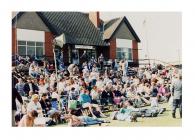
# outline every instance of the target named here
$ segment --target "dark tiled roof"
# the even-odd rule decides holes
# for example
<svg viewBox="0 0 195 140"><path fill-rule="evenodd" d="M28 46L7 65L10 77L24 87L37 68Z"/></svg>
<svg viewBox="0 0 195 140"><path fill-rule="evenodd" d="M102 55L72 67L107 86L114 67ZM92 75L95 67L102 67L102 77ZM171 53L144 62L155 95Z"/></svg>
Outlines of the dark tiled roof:
<svg viewBox="0 0 195 140"><path fill-rule="evenodd" d="M121 17L123 18L116 18L106 22L105 23L104 30L105 28L104 33L104 37L102 38L107 39L113 38L112 37L116 31L120 26L122 23L123 22L125 22L128 28L136 40L137 42L141 42L139 38L133 28L129 22L126 17Z"/></svg>
<svg viewBox="0 0 195 140"><path fill-rule="evenodd" d="M127 25L132 34L137 41L140 42L140 40L136 33L129 22L126 17L120 18L116 18L106 22L104 22L104 33L103 37L99 30L97 30L97 29L89 19L87 14L79 12L36 12L47 26L52 32L55 36L58 36L62 34L65 34L66 38L66 42L72 44L84 45L103 46L107 46L103 39L110 39L114 34L121 24L124 21ZM18 20L25 12L20 12L12 19L12 23L13 25L16 20L16 16Z"/></svg>
<svg viewBox="0 0 195 140"><path fill-rule="evenodd" d="M101 46L107 46L107 45L104 41L102 36L99 30L97 30L97 29L89 19L87 14L79 12L36 12L47 26L55 36L58 36L64 33L66 37L66 42L72 44L84 45ZM19 12L17 15L17 19L18 18L23 14L26 12ZM16 19L16 18L13 18L12 23L14 23Z"/></svg>
<svg viewBox="0 0 195 140"><path fill-rule="evenodd" d="M106 46L106 44L103 40L100 31L98 31L91 21L89 19L87 14L79 12L37 12L37 13L42 19L45 24L50 28L53 33L57 36L61 35L63 33L66 35L66 39L67 43L74 44L87 45L102 46Z"/></svg>

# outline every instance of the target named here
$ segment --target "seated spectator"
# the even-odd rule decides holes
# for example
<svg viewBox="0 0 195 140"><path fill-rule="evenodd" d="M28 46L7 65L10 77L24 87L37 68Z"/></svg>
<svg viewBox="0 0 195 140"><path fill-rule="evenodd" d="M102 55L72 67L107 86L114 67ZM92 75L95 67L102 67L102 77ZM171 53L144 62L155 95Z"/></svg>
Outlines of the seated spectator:
<svg viewBox="0 0 195 140"><path fill-rule="evenodd" d="M87 83L86 85L84 78L80 78L79 81L79 86L84 87L82 88L86 88L87 87Z"/></svg>
<svg viewBox="0 0 195 140"><path fill-rule="evenodd" d="M157 95L156 97L155 94L152 94L152 95L150 100L152 109L154 107L158 107L159 106L158 101Z"/></svg>
<svg viewBox="0 0 195 140"><path fill-rule="evenodd" d="M79 97L79 101L81 102L83 108L89 108L89 110L91 114L93 117L94 118L98 118L94 115L92 107L96 108L97 111L99 111L101 117L106 117L102 112L100 108L97 104L93 104L91 103L91 99L89 95L89 91L85 89L86 90L83 90Z"/></svg>
<svg viewBox="0 0 195 140"><path fill-rule="evenodd" d="M113 98L114 98L113 94L111 90L110 91L107 85L103 91L102 90L101 96L101 100L100 98L101 104L108 105L108 103L114 104L113 103Z"/></svg>
<svg viewBox="0 0 195 140"><path fill-rule="evenodd" d="M162 84L158 90L158 92L157 96L158 100L164 101L162 100L167 101L171 95L169 91L168 90L168 89L165 84Z"/></svg>
<svg viewBox="0 0 195 140"><path fill-rule="evenodd" d="M40 101L41 106L44 114L45 114L49 113L47 112L51 110L51 104L49 100L47 98L47 94L45 93L43 93Z"/></svg>
<svg viewBox="0 0 195 140"><path fill-rule="evenodd" d="M57 87L58 91L59 94L63 94L65 90L65 84L66 86L65 79L61 77L60 81L57 83Z"/></svg>
<svg viewBox="0 0 195 140"><path fill-rule="evenodd" d="M103 79L104 78L99 77L97 80L96 85L98 90L102 90L104 86Z"/></svg>
<svg viewBox="0 0 195 140"><path fill-rule="evenodd" d="M40 92L38 92L40 96L44 93L48 93L48 88L45 84L41 82L38 87L39 91Z"/></svg>
<svg viewBox="0 0 195 140"><path fill-rule="evenodd" d="M92 103L98 104L98 100L100 99L100 91L99 93L96 86L95 85L91 91L90 95L92 99Z"/></svg>
<svg viewBox="0 0 195 140"><path fill-rule="evenodd" d="M41 84L45 84L45 80L43 75L40 75L39 82L39 86Z"/></svg>
<svg viewBox="0 0 195 140"><path fill-rule="evenodd" d="M72 87L69 93L69 98L72 100L77 100L79 95L79 93L74 89L76 88Z"/></svg>
<svg viewBox="0 0 195 140"><path fill-rule="evenodd" d="M32 65L29 69L29 75L33 77L33 78L37 78L39 74L37 72L35 68L36 68L36 67Z"/></svg>
<svg viewBox="0 0 195 140"><path fill-rule="evenodd" d="M111 123L108 121L100 119L87 116L80 116L78 117L74 115L69 114L65 116L65 120L68 120L68 126L73 127L85 125L90 125L104 123Z"/></svg>
<svg viewBox="0 0 195 140"><path fill-rule="evenodd" d="M118 111L113 112L111 115L111 119L115 119L121 121L132 121L133 114L131 113L135 111L139 111L139 110L134 108L129 102L130 101L126 101L125 103L124 101L122 108Z"/></svg>
<svg viewBox="0 0 195 140"><path fill-rule="evenodd" d="M30 102L27 107L27 113L32 111L33 110L37 111L40 116L42 115L42 108L40 103L39 102L39 95L35 94L34 95L33 94Z"/></svg>
<svg viewBox="0 0 195 140"><path fill-rule="evenodd" d="M151 93L152 98L153 97L157 97L158 92L158 88L155 83L156 82L152 82L151 85L150 89Z"/></svg>
<svg viewBox="0 0 195 140"><path fill-rule="evenodd" d="M98 77L98 73L92 71L90 74L90 77L89 78L91 82L91 85L94 86L96 85L96 82Z"/></svg>
<svg viewBox="0 0 195 140"><path fill-rule="evenodd" d="M57 88L54 88L53 93L52 91L51 97L52 99L51 100L52 110L58 110L59 108L58 104L60 99L60 97L57 92Z"/></svg>
<svg viewBox="0 0 195 140"><path fill-rule="evenodd" d="M121 89L119 85L117 85L115 90L113 91L114 101L115 104L119 105L122 99L123 98L125 97L122 97L121 90L120 92Z"/></svg>
<svg viewBox="0 0 195 140"><path fill-rule="evenodd" d="M113 80L109 79L108 75L105 75L103 82L105 85L109 85L108 84L113 82L111 81Z"/></svg>
<svg viewBox="0 0 195 140"><path fill-rule="evenodd" d="M18 127L33 127L34 126L34 122L35 118L39 117L38 116L38 112L35 110L31 110L33 111L29 111L26 115L23 116L18 125Z"/></svg>
<svg viewBox="0 0 195 140"><path fill-rule="evenodd" d="M97 65L95 64L93 64L92 71L92 72L96 72L97 74L98 70Z"/></svg>

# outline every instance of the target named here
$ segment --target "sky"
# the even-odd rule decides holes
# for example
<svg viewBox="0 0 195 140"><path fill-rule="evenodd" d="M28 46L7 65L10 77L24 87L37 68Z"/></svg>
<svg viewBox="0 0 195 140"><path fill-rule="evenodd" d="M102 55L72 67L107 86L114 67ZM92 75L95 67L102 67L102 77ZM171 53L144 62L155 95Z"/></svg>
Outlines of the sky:
<svg viewBox="0 0 195 140"><path fill-rule="evenodd" d="M138 46L140 50L139 51L139 58L142 59L148 58L153 59L155 59L170 63L175 63L181 62L182 52L182 17L181 13L177 12L100 12L100 18L104 20L108 20L117 17L121 17L126 16L132 26L139 37L141 41Z"/></svg>

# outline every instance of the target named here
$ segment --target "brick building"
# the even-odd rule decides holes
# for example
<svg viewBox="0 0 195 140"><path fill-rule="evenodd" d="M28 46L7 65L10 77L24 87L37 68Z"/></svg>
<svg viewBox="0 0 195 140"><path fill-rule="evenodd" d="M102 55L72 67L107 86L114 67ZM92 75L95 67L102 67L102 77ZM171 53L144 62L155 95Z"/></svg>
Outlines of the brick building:
<svg viewBox="0 0 195 140"><path fill-rule="evenodd" d="M85 50L89 57L93 57L97 58L102 52L106 59L119 59L126 58L131 62L137 65L139 57L138 56L138 44L140 40L136 33L130 24L126 17L118 18L107 21L100 20L99 12L82 13L80 12L19 12L12 20L12 55L16 55L16 54L24 56L28 55L29 56L45 57L52 60L53 58L53 50L52 43L54 39L59 36L63 35L66 41L66 42L63 46L63 54L65 63L72 63L73 59L73 53L78 55L78 61L82 63L82 59L80 57Z"/></svg>

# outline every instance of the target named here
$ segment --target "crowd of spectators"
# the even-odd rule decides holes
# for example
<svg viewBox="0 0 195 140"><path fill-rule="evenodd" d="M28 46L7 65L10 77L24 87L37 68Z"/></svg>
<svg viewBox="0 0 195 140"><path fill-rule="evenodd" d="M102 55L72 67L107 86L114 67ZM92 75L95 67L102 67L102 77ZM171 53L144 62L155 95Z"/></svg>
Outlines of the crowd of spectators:
<svg viewBox="0 0 195 140"><path fill-rule="evenodd" d="M180 117L182 116L181 109L181 81L181 70L175 68L171 66L165 67L161 65L133 68L128 66L128 61L124 59L118 62L117 60L113 60L110 66L105 67L103 57L101 54L97 62L93 60L85 62L82 65L72 64L62 69L58 69L57 74L54 68L54 65L42 60L42 65L36 61L28 61L27 65L19 61L19 66L27 66L28 70L25 74L20 67L18 71L17 66L12 70L13 84L13 91L18 93L22 98L23 100L20 99L20 103L16 102L20 107L13 109L22 111L21 106L26 105L26 110L24 115L17 126L34 126L34 118L45 117L50 117L56 123L59 118L62 118L62 113L64 114L63 119L67 120L70 124L70 126L77 126L81 124L86 124L82 122L85 121L98 123L107 121L99 119L99 117L104 118L108 117L104 112L104 107L107 106L112 105L114 109L110 112L113 119L122 120L133 120L131 116L136 116L130 112L137 112L137 116L142 113L140 116L144 116L143 112L147 110L140 110L141 107L151 105L151 110L155 108L158 113L164 111L159 106L159 102L168 102L172 96L173 98L173 117L175 117L175 111L178 106L180 107ZM78 110L79 107L82 111L86 109L89 111L88 118L84 114L83 112L76 116L73 110ZM29 123L25 123L26 120Z"/></svg>

